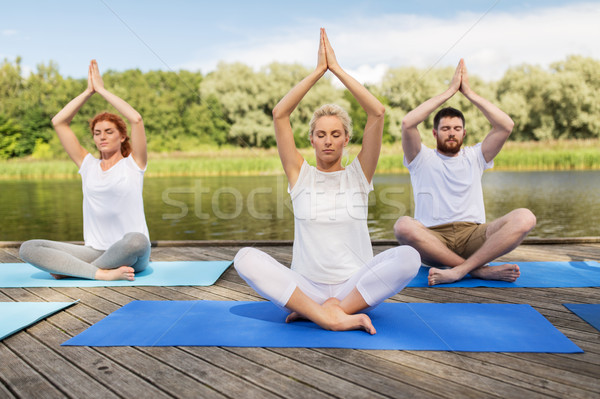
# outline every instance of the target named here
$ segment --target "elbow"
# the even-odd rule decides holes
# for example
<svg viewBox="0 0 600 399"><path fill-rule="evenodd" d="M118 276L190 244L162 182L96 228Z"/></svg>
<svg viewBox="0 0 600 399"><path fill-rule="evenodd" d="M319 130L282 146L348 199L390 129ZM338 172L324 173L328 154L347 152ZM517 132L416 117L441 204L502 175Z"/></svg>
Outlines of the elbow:
<svg viewBox="0 0 600 399"><path fill-rule="evenodd" d="M274 120L275 120L283 118L287 116L288 116L285 112L284 113L278 105L274 108L273 107L272 116Z"/></svg>
<svg viewBox="0 0 600 399"><path fill-rule="evenodd" d="M510 117L507 125L507 129L510 131L508 132L512 132L513 129L515 125L515 123Z"/></svg>
<svg viewBox="0 0 600 399"><path fill-rule="evenodd" d="M135 124L141 124L143 123L143 119L141 115L138 113L129 121L132 125Z"/></svg>
<svg viewBox="0 0 600 399"><path fill-rule="evenodd" d="M272 115L273 119L279 118L278 117L280 112L276 106L272 111Z"/></svg>
<svg viewBox="0 0 600 399"><path fill-rule="evenodd" d="M509 117L505 123L504 122L502 127L508 137L512 132L512 131L515 125L515 122Z"/></svg>
<svg viewBox="0 0 600 399"><path fill-rule="evenodd" d="M411 120L407 120L406 116L405 118L402 119L401 124L401 131L406 131L411 128L414 127L414 124L409 121Z"/></svg>
<svg viewBox="0 0 600 399"><path fill-rule="evenodd" d="M63 124L64 122L65 121L60 118L57 118L57 116L54 116L51 120L51 122L54 128L55 128Z"/></svg>
<svg viewBox="0 0 600 399"><path fill-rule="evenodd" d="M386 107L381 104L374 110L373 116L377 117L378 118L384 118L385 116L385 112L386 112L385 108Z"/></svg>

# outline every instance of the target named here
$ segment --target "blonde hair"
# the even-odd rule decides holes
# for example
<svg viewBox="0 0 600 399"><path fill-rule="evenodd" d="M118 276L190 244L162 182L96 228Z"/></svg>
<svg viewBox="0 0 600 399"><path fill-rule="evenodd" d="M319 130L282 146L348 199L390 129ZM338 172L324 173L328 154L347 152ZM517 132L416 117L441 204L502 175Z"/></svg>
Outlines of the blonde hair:
<svg viewBox="0 0 600 399"><path fill-rule="evenodd" d="M312 136L316 127L316 123L318 119L324 116L336 116L341 121L346 135L350 138L352 137L352 121L349 115L346 110L339 106L335 104L324 104L315 111L311 119L309 124L310 136Z"/></svg>

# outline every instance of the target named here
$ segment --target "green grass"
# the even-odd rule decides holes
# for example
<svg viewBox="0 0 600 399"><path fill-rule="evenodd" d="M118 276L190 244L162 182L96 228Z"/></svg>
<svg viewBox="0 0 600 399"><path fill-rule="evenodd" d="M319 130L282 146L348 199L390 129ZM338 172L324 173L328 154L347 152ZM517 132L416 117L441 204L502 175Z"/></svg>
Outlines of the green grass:
<svg viewBox="0 0 600 399"><path fill-rule="evenodd" d="M227 175L275 175L284 173L276 150L229 148L222 149L207 148L197 152L160 154L150 154L146 176L204 176ZM495 170L600 170L600 140L581 140L576 141L526 142L520 143L508 142L495 160ZM0 162L0 179L31 179L78 178L77 167L69 160L49 160L15 159ZM402 163L403 156L400 144L383 146L377 170L378 173L407 173ZM308 162L314 164L314 153L311 148L300 150ZM360 149L358 146L349 146L350 159L355 157Z"/></svg>

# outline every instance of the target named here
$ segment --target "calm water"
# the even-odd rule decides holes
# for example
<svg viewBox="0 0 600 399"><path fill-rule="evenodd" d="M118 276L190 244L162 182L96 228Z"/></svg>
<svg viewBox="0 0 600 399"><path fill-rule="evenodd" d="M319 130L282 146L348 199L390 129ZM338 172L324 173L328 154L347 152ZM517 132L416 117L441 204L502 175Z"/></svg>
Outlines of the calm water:
<svg viewBox="0 0 600 399"><path fill-rule="evenodd" d="M283 176L261 177L146 178L144 192L146 217L152 240L207 240L211 239L254 240L293 239L293 219L286 181ZM600 236L600 171L583 172L489 172L484 174L483 187L488 220L494 219L515 208L524 207L531 209L537 215L538 225L530 236L551 237ZM82 240L81 185L79 180L52 181L0 181L0 241L16 241L38 238L57 240ZM414 214L408 175L376 175L374 182L375 192L370 195L369 227L372 239L393 239L392 227L398 216Z"/></svg>

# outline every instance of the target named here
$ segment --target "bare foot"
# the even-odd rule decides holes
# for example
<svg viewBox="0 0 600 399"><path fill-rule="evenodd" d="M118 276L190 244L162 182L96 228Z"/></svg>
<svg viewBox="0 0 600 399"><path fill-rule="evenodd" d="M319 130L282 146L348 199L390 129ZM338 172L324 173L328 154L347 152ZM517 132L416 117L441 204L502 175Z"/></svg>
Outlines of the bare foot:
<svg viewBox="0 0 600 399"><path fill-rule="evenodd" d="M69 276L58 274L50 273L52 277L53 277L58 280L63 279L69 277Z"/></svg>
<svg viewBox="0 0 600 399"><path fill-rule="evenodd" d="M477 278L491 280L498 280L502 281L513 282L517 280L520 275L520 271L518 265L514 264L501 264L503 265L491 266L482 266L471 271L470 274Z"/></svg>
<svg viewBox="0 0 600 399"><path fill-rule="evenodd" d="M361 329L372 335L376 333L376 331L369 317L365 314L359 313L350 315L344 312L342 308L339 305L340 301L335 298L330 298L321 305L327 320L322 327L329 330L336 331L341 331Z"/></svg>
<svg viewBox="0 0 600 399"><path fill-rule="evenodd" d="M297 312L291 312L286 318L285 322L288 323L293 322L299 320L306 320L306 318Z"/></svg>
<svg viewBox="0 0 600 399"><path fill-rule="evenodd" d="M134 268L127 266L123 266L113 269L98 269L95 275L95 279L100 280L108 281L121 280L125 280L134 281Z"/></svg>
<svg viewBox="0 0 600 399"><path fill-rule="evenodd" d="M464 277L457 268L441 269L431 267L429 271L428 280L428 284L431 286L439 284L450 283L458 281Z"/></svg>

